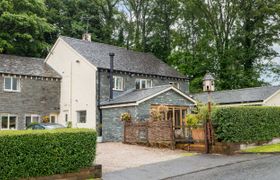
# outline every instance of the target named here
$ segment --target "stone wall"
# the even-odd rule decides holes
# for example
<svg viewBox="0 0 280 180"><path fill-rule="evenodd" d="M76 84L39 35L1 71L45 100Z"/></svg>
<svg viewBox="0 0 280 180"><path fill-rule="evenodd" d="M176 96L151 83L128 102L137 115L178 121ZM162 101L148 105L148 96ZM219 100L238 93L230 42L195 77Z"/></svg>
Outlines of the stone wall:
<svg viewBox="0 0 280 180"><path fill-rule="evenodd" d="M123 123L120 119L120 115L123 113L128 112L131 114L133 120L137 119L136 118L136 108L134 107L125 107L121 108L116 108L104 109L102 110L103 114L102 125L102 137L104 142L109 141L122 141L123 139Z"/></svg>
<svg viewBox="0 0 280 180"><path fill-rule="evenodd" d="M4 77L0 76L0 115L5 113L10 114L17 115L18 118L17 123L17 129L25 129L25 114L34 114L42 116L50 115L52 113L59 113L60 93L60 81L42 80L30 79L30 77L26 78L21 78L20 82L21 90L20 92L5 92L3 88L4 88ZM1 128L1 122L0 124L0 130Z"/></svg>

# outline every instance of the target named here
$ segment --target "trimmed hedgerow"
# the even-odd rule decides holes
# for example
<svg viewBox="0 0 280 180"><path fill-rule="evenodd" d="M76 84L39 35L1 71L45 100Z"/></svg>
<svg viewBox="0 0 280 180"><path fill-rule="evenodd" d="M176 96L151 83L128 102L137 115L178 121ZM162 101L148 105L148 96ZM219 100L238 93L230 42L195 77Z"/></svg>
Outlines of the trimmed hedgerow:
<svg viewBox="0 0 280 180"><path fill-rule="evenodd" d="M215 130L216 137L219 141L230 142L246 143L253 142L267 141L271 140L276 137L280 137L280 107L244 106L242 107L229 107L215 108L212 114L212 119Z"/></svg>
<svg viewBox="0 0 280 180"><path fill-rule="evenodd" d="M96 131L85 129L61 129L59 130L40 130L10 131L0 131L0 179L15 179L58 174L79 171L80 169L92 166L95 157L96 145Z"/></svg>

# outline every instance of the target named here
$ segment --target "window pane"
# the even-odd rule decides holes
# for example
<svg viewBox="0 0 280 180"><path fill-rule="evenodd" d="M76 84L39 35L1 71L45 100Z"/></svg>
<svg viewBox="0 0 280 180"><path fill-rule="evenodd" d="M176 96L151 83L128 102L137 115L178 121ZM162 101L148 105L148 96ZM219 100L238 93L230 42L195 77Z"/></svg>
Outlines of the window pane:
<svg viewBox="0 0 280 180"><path fill-rule="evenodd" d="M10 116L10 120L9 129L16 129L16 116Z"/></svg>
<svg viewBox="0 0 280 180"><path fill-rule="evenodd" d="M9 78L5 78L5 89L7 90L11 90L11 78L7 77Z"/></svg>
<svg viewBox="0 0 280 180"><path fill-rule="evenodd" d="M39 122L39 116L33 116L32 118L32 122L40 123Z"/></svg>
<svg viewBox="0 0 280 180"><path fill-rule="evenodd" d="M26 118L26 127L28 127L31 123L31 116L26 116L25 120Z"/></svg>
<svg viewBox="0 0 280 180"><path fill-rule="evenodd" d="M8 127L8 116L2 116L2 121L1 126L2 124L2 129L7 129Z"/></svg>
<svg viewBox="0 0 280 180"><path fill-rule="evenodd" d="M136 89L140 89L140 80L138 78L136 81Z"/></svg>
<svg viewBox="0 0 280 180"><path fill-rule="evenodd" d="M147 80L147 88L151 88L152 86L152 80Z"/></svg>
<svg viewBox="0 0 280 180"><path fill-rule="evenodd" d="M78 114L78 122L81 123L86 123L86 111L79 111Z"/></svg>
<svg viewBox="0 0 280 180"><path fill-rule="evenodd" d="M141 80L141 87L142 89L146 88L146 82L148 81L145 80Z"/></svg>
<svg viewBox="0 0 280 180"><path fill-rule="evenodd" d="M113 85L113 89L116 89L116 77L113 76L113 83L114 81Z"/></svg>
<svg viewBox="0 0 280 180"><path fill-rule="evenodd" d="M55 116L51 116L51 117L50 120L51 118L51 123L55 123Z"/></svg>
<svg viewBox="0 0 280 180"><path fill-rule="evenodd" d="M18 82L19 80L15 78L13 78L12 83L12 90L18 90Z"/></svg>

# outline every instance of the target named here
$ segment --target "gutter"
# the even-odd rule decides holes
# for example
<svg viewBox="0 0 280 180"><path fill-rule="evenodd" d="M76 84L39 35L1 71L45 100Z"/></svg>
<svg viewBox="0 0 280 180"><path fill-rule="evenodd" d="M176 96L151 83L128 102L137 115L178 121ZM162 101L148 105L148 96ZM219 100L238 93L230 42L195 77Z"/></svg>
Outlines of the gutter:
<svg viewBox="0 0 280 180"><path fill-rule="evenodd" d="M99 68L98 70L98 93L97 91L98 100L97 98L98 103L99 117L98 132L98 136L102 137L102 121L103 117L101 116L103 116L101 106L101 99L100 101L101 97L100 99L101 91L101 82L100 84L101 80L100 74L101 70Z"/></svg>

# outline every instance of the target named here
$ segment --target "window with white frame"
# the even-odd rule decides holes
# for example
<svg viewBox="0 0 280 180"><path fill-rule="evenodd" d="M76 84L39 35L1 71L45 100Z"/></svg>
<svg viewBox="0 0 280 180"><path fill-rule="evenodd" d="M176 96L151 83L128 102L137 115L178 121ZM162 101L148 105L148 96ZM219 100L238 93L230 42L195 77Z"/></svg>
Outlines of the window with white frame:
<svg viewBox="0 0 280 180"><path fill-rule="evenodd" d="M113 76L113 82L114 80L113 84L114 82L113 86L113 90L115 90L122 91L124 86L123 79L123 77L117 76Z"/></svg>
<svg viewBox="0 0 280 180"><path fill-rule="evenodd" d="M32 123L39 123L40 121L40 115L37 115L33 114L31 115L25 115L25 126L27 127Z"/></svg>
<svg viewBox="0 0 280 180"><path fill-rule="evenodd" d="M7 91L19 92L20 90L20 79L15 77L4 77L4 90Z"/></svg>
<svg viewBox="0 0 280 180"><path fill-rule="evenodd" d="M177 82L170 82L168 83L178 89L180 88L180 84Z"/></svg>
<svg viewBox="0 0 280 180"><path fill-rule="evenodd" d="M17 126L16 127L17 121L17 117L16 115L12 115L8 114L6 115L2 115L0 116L1 124L1 129L4 130L15 130Z"/></svg>
<svg viewBox="0 0 280 180"><path fill-rule="evenodd" d="M78 115L77 119L78 117L78 123L86 123L86 118L87 112L85 111L77 111L77 117Z"/></svg>
<svg viewBox="0 0 280 180"><path fill-rule="evenodd" d="M150 79L136 79L136 89L139 89L152 88L153 84L152 85L152 80Z"/></svg>

